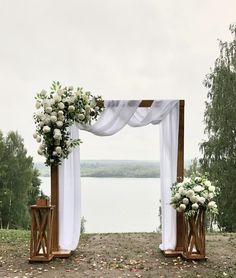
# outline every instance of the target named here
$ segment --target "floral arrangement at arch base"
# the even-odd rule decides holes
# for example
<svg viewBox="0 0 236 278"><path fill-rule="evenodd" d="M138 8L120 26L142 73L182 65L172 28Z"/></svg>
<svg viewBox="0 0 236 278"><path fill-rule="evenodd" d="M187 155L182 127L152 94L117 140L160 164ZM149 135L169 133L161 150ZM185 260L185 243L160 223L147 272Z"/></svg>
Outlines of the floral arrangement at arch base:
<svg viewBox="0 0 236 278"><path fill-rule="evenodd" d="M192 177L188 178L184 178L183 182L173 184L171 190L172 194L171 203L172 207L176 209L179 212L183 212L187 218L195 214L201 208L212 214L217 214L218 210L217 205L214 199L219 194L219 188L215 187L206 177Z"/></svg>
<svg viewBox="0 0 236 278"><path fill-rule="evenodd" d="M93 96L90 92L86 92L81 88L79 87L75 89L71 86L62 88L61 83L53 81L49 92L43 90L35 96L36 102L36 106L37 112L33 114L36 126L36 131L33 136L39 144L38 154L45 156L46 160L45 165L57 165L61 164L62 160L68 157L72 150L81 143L81 139L71 139L69 130L68 128L76 122L82 124L91 124L104 109L103 102L101 96Z"/></svg>

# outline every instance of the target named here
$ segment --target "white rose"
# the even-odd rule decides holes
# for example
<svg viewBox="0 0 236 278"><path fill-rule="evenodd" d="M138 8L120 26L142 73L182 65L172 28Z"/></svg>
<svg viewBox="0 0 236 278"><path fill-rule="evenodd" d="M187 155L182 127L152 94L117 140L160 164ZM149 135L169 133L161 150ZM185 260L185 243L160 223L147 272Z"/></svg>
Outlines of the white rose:
<svg viewBox="0 0 236 278"><path fill-rule="evenodd" d="M215 186L209 186L208 190L209 188L209 191L214 192L215 190Z"/></svg>
<svg viewBox="0 0 236 278"><path fill-rule="evenodd" d="M61 116L59 116L58 119L59 120L63 122L65 118L63 115Z"/></svg>
<svg viewBox="0 0 236 278"><path fill-rule="evenodd" d="M198 185L196 186L194 186L193 190L196 192L200 192L204 190L204 188L202 186Z"/></svg>
<svg viewBox="0 0 236 278"><path fill-rule="evenodd" d="M33 138L36 139L38 135L37 135L36 131L33 135Z"/></svg>
<svg viewBox="0 0 236 278"><path fill-rule="evenodd" d="M193 203L197 203L199 199L197 198L199 197L194 195L190 197L191 202Z"/></svg>
<svg viewBox="0 0 236 278"><path fill-rule="evenodd" d="M55 151L53 151L52 155L55 156L57 156L57 152Z"/></svg>
<svg viewBox="0 0 236 278"><path fill-rule="evenodd" d="M203 183L205 183L205 185L209 187L210 185L211 187L211 182L207 180Z"/></svg>
<svg viewBox="0 0 236 278"><path fill-rule="evenodd" d="M211 201L208 203L208 207L211 208L216 208L217 206L215 202L216 201Z"/></svg>
<svg viewBox="0 0 236 278"><path fill-rule="evenodd" d="M183 184L184 182L184 184L189 183L191 182L191 178L184 178Z"/></svg>
<svg viewBox="0 0 236 278"><path fill-rule="evenodd" d="M57 116L57 112L55 111L54 110L51 114L51 116Z"/></svg>
<svg viewBox="0 0 236 278"><path fill-rule="evenodd" d="M45 133L49 133L51 130L52 129L48 126L44 126L43 129L44 134Z"/></svg>
<svg viewBox="0 0 236 278"><path fill-rule="evenodd" d="M71 112L75 111L75 107L71 105L68 107L69 112Z"/></svg>
<svg viewBox="0 0 236 278"><path fill-rule="evenodd" d="M94 111L98 111L99 109L99 107L97 105L94 109L96 110Z"/></svg>
<svg viewBox="0 0 236 278"><path fill-rule="evenodd" d="M189 203L189 199L187 198L183 198L182 203L183 201L183 204L187 205Z"/></svg>
<svg viewBox="0 0 236 278"><path fill-rule="evenodd" d="M80 114L77 116L78 120L84 120L85 116L82 114Z"/></svg>
<svg viewBox="0 0 236 278"><path fill-rule="evenodd" d="M182 187L180 187L178 191L181 195L185 195L186 193L185 189Z"/></svg>
<svg viewBox="0 0 236 278"><path fill-rule="evenodd" d="M180 200L181 199L181 195L178 193L176 193L174 197L177 199L175 200Z"/></svg>
<svg viewBox="0 0 236 278"><path fill-rule="evenodd" d="M184 204L182 204L178 207L182 210L180 211L184 211L186 209L186 205Z"/></svg>
<svg viewBox="0 0 236 278"><path fill-rule="evenodd" d="M36 109L39 109L41 106L41 104L38 100L35 105Z"/></svg>
<svg viewBox="0 0 236 278"><path fill-rule="evenodd" d="M45 144L43 142L41 145L40 143L39 149L43 150L45 148Z"/></svg>
<svg viewBox="0 0 236 278"><path fill-rule="evenodd" d="M203 197L199 197L199 202L202 204L206 203L205 202L205 198Z"/></svg>
<svg viewBox="0 0 236 278"><path fill-rule="evenodd" d="M62 150L61 147L58 146L58 148L57 146L55 150L57 154L61 154Z"/></svg>
<svg viewBox="0 0 236 278"><path fill-rule="evenodd" d="M191 190L189 190L186 192L186 196L189 198L193 196L194 195L194 191L190 189Z"/></svg>
<svg viewBox="0 0 236 278"><path fill-rule="evenodd" d="M44 122L41 121L39 124L41 128L42 127L44 126Z"/></svg>
<svg viewBox="0 0 236 278"><path fill-rule="evenodd" d="M52 108L53 107L50 106L46 107L45 111L48 113L51 113L52 112Z"/></svg>
<svg viewBox="0 0 236 278"><path fill-rule="evenodd" d="M214 193L209 193L208 196L209 200L210 199L214 198Z"/></svg>
<svg viewBox="0 0 236 278"><path fill-rule="evenodd" d="M51 116L50 119L52 122L56 122L57 121L57 117L55 116Z"/></svg>
<svg viewBox="0 0 236 278"><path fill-rule="evenodd" d="M54 134L61 134L61 133L60 129L54 129Z"/></svg>
<svg viewBox="0 0 236 278"><path fill-rule="evenodd" d="M199 207L200 206L196 203L195 203L193 204L192 205L192 209L197 210Z"/></svg>
<svg viewBox="0 0 236 278"><path fill-rule="evenodd" d="M59 111L58 112L58 116L63 116L64 112L61 110Z"/></svg>
<svg viewBox="0 0 236 278"><path fill-rule="evenodd" d="M36 140L39 144L41 141L41 136L37 136Z"/></svg>
<svg viewBox="0 0 236 278"><path fill-rule="evenodd" d="M61 121L57 121L56 124L59 128L63 126L63 122Z"/></svg>
<svg viewBox="0 0 236 278"><path fill-rule="evenodd" d="M39 155L43 155L43 152L41 148L39 148L37 152L38 152Z"/></svg>
<svg viewBox="0 0 236 278"><path fill-rule="evenodd" d="M53 163L54 161L54 159L50 159L50 163Z"/></svg>
<svg viewBox="0 0 236 278"><path fill-rule="evenodd" d="M59 109L64 109L65 106L64 103L60 102L58 104Z"/></svg>

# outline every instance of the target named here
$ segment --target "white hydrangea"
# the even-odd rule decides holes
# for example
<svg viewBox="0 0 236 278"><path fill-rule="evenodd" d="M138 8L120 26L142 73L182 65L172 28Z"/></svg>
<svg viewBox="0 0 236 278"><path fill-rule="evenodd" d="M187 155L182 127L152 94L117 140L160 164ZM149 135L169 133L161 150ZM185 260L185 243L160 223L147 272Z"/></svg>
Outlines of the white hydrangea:
<svg viewBox="0 0 236 278"><path fill-rule="evenodd" d="M80 121L84 120L85 116L83 114L79 114L77 117L79 121L80 119Z"/></svg>
<svg viewBox="0 0 236 278"><path fill-rule="evenodd" d="M39 155L43 155L43 151L40 147L38 150L39 151L37 151Z"/></svg>
<svg viewBox="0 0 236 278"><path fill-rule="evenodd" d="M202 204L204 204L206 200L205 198L201 196L201 198L200 196L198 201Z"/></svg>
<svg viewBox="0 0 236 278"><path fill-rule="evenodd" d="M197 203L199 201L198 196L194 195L190 197L190 201L193 203Z"/></svg>
<svg viewBox="0 0 236 278"><path fill-rule="evenodd" d="M41 136L38 135L36 139L36 140L39 144L41 141Z"/></svg>
<svg viewBox="0 0 236 278"><path fill-rule="evenodd" d="M54 124L57 120L57 117L55 116L51 116L50 119Z"/></svg>
<svg viewBox="0 0 236 278"><path fill-rule="evenodd" d="M61 89L60 88L57 92L58 95L61 96L63 95L64 91Z"/></svg>
<svg viewBox="0 0 236 278"><path fill-rule="evenodd" d="M46 96L47 92L46 90L42 90L40 93L40 94L42 97Z"/></svg>
<svg viewBox="0 0 236 278"><path fill-rule="evenodd" d="M36 132L33 134L33 138L36 139L38 135Z"/></svg>
<svg viewBox="0 0 236 278"><path fill-rule="evenodd" d="M64 114L65 113L61 110L58 111L58 116L63 116Z"/></svg>
<svg viewBox="0 0 236 278"><path fill-rule="evenodd" d="M61 101L62 98L60 97L62 96L56 95L53 97L53 99L56 103Z"/></svg>

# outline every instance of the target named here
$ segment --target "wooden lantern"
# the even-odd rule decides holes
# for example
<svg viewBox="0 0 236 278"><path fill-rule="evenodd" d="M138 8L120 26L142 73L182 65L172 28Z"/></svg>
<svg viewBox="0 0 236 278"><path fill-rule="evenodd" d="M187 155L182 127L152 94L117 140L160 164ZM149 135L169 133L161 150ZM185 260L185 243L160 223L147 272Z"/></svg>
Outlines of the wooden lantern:
<svg viewBox="0 0 236 278"><path fill-rule="evenodd" d="M33 205L32 207L31 205L32 218L31 233L30 256L29 262L40 261L49 261L53 258L52 249L52 228L53 218L54 206L42 206Z"/></svg>
<svg viewBox="0 0 236 278"><path fill-rule="evenodd" d="M185 217L185 233L184 248L182 256L186 259L193 260L199 260L206 259L205 252L205 210L203 209L199 209L195 214L189 217Z"/></svg>

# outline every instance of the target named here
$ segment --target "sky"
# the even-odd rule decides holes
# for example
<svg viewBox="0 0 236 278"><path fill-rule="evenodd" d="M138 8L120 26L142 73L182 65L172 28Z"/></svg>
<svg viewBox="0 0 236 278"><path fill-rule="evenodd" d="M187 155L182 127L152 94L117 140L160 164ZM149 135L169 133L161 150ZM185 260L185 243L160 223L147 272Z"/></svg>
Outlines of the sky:
<svg viewBox="0 0 236 278"><path fill-rule="evenodd" d="M34 157L34 161L45 161L37 153L38 145L32 137L35 127L32 115L35 111L35 94L43 89L48 90L53 80L58 80L63 85L81 86L95 95L102 95L103 99L185 99L185 159L200 157L199 144L204 138L204 113L207 91L203 84L205 76L210 70L219 54L218 38L224 41L232 39L228 25L235 22L236 0L212 0L197 1L193 0L96 0L17 0L0 0L0 128L5 135L11 130L17 131L23 137L28 154ZM113 137L100 137L81 131L80 136L83 142L81 146L81 159L159 159L159 126L149 126L139 128L126 127Z"/></svg>

